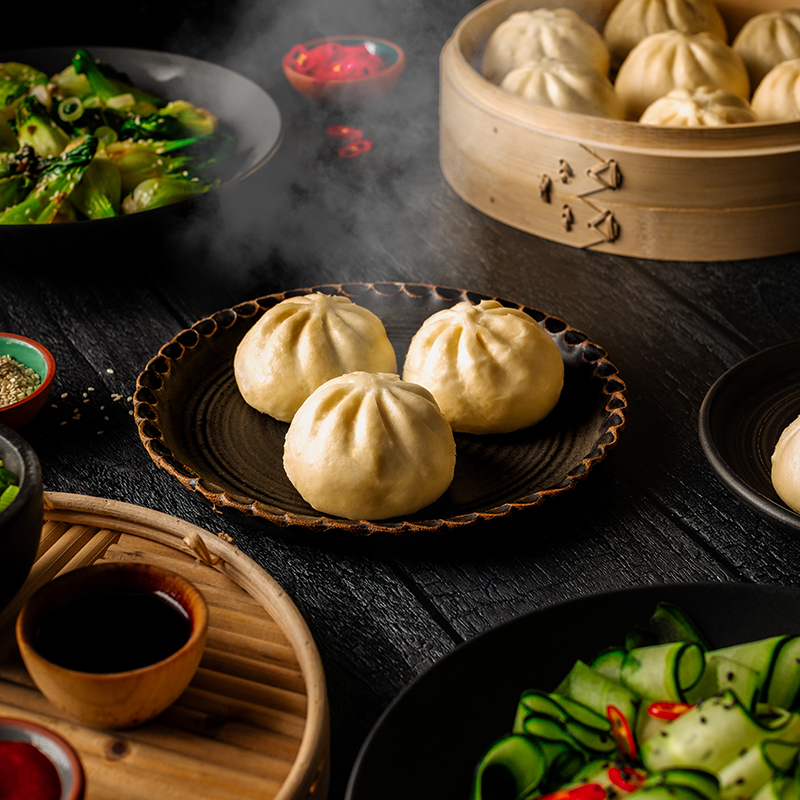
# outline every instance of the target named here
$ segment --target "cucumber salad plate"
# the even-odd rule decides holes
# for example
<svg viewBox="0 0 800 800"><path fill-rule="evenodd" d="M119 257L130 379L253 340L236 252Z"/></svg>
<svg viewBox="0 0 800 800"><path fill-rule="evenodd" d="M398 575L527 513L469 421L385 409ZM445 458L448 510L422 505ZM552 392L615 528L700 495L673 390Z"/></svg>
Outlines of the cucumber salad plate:
<svg viewBox="0 0 800 800"><path fill-rule="evenodd" d="M350 777L347 800L414 798L418 800L618 800L722 800L800 798L800 591L786 587L729 583L655 585L586 596L522 615L467 641L416 679L385 711L363 745Z"/></svg>

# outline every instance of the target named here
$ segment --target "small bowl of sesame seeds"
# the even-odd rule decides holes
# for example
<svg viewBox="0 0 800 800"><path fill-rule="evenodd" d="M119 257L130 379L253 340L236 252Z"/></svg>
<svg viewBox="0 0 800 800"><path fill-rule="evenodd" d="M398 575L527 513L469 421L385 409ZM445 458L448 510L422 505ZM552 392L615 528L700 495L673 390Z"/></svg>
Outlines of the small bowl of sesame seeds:
<svg viewBox="0 0 800 800"><path fill-rule="evenodd" d="M39 343L27 337L11 333L0 332L0 423L14 430L18 430L32 420L42 407L49 394L55 372L55 361L49 350Z"/></svg>

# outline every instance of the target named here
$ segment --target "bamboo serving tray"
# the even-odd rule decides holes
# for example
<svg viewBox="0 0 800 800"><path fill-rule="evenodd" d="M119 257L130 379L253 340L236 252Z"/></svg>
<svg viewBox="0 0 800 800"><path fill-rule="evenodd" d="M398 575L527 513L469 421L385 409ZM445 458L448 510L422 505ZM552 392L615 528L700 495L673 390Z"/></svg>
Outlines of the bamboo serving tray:
<svg viewBox="0 0 800 800"><path fill-rule="evenodd" d="M0 715L24 718L55 730L76 748L86 773L86 800L242 800L326 800L329 774L329 714L324 673L316 645L299 611L273 578L226 540L172 516L126 503L67 493L45 493L44 525L37 558L28 579L9 607L0 612ZM201 590L209 606L210 620L207 646L196 676L182 696L155 720L139 727L117 731L93 729L68 719L45 699L31 681L16 649L14 626L18 611L38 587L68 570L103 561L139 561L157 564L188 578Z"/></svg>

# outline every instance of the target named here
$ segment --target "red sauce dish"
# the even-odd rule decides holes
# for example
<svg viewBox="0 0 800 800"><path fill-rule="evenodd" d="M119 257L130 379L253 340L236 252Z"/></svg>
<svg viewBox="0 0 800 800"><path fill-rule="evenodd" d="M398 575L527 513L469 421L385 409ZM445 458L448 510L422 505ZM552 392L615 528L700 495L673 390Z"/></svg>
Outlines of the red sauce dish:
<svg viewBox="0 0 800 800"><path fill-rule="evenodd" d="M65 739L54 731L27 720L0 716L0 773L3 778L0 793L1 800L83 800L85 792L85 782L83 768L77 753Z"/></svg>
<svg viewBox="0 0 800 800"><path fill-rule="evenodd" d="M393 87L404 70L406 61L404 51L398 45L385 39L352 35L323 37L294 45L284 56L282 62L284 74L291 85L303 96L319 103L343 107L354 107L364 105L382 97Z"/></svg>

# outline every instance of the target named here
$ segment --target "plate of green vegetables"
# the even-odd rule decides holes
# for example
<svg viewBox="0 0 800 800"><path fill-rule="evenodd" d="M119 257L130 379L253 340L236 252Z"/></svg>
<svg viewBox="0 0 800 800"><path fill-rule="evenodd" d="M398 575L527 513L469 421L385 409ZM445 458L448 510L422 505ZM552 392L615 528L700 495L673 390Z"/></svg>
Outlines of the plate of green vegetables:
<svg viewBox="0 0 800 800"><path fill-rule="evenodd" d="M785 587L730 583L651 585L579 598L521 616L468 641L424 673L385 710L362 747L348 785L346 800L415 798L421 800L617 800L630 796L632 800L771 800L800 797L800 590Z"/></svg>
<svg viewBox="0 0 800 800"><path fill-rule="evenodd" d="M263 166L279 146L282 122L277 107L263 89L245 77L220 66L176 54L121 48L62 47L0 52L0 232L9 227L107 221L183 203L238 182Z"/></svg>

